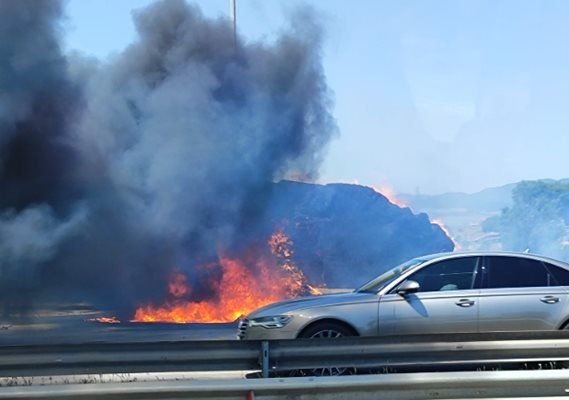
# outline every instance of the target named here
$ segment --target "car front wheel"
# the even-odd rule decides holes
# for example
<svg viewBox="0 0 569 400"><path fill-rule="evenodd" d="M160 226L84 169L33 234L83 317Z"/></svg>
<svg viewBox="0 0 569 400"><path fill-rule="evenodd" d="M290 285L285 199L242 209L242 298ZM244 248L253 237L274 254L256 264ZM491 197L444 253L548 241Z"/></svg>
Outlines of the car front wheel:
<svg viewBox="0 0 569 400"><path fill-rule="evenodd" d="M323 339L356 336L356 334L349 328L339 323L330 321L316 324L307 328L299 334L298 338ZM326 368L319 368L304 370L294 371L293 375L308 376L328 376L349 375L357 373L355 368L348 368L328 367Z"/></svg>
<svg viewBox="0 0 569 400"><path fill-rule="evenodd" d="M341 324L333 322L324 322L322 323L318 323L305 329L299 336L299 338L333 338L355 336L352 330L345 326Z"/></svg>

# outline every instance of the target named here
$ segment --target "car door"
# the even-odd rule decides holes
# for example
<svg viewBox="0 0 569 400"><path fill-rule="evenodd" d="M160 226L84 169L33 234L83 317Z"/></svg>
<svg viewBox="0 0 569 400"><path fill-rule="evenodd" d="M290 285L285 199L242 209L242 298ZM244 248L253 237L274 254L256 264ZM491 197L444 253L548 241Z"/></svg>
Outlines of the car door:
<svg viewBox="0 0 569 400"><path fill-rule="evenodd" d="M402 296L396 293L394 289L380 299L378 322L380 335L398 334L477 332L479 282L478 275L478 266L480 257L469 256L451 258L428 264L409 276L406 280L413 280L419 283L419 291Z"/></svg>
<svg viewBox="0 0 569 400"><path fill-rule="evenodd" d="M512 331L545 330L557 329L566 316L568 303L568 296L566 288L558 284L543 262L539 260L529 258L512 256L488 256L483 258L482 273L482 288L480 292L479 327L481 332L494 331Z"/></svg>

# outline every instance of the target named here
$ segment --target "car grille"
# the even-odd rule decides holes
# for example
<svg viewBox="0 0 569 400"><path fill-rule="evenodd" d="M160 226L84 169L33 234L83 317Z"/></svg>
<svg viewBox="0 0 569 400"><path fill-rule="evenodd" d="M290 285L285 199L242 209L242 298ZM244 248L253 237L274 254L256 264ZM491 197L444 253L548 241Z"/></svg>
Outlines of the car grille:
<svg viewBox="0 0 569 400"><path fill-rule="evenodd" d="M246 331L249 325L249 321L247 318L240 320L238 327L238 335L237 335L240 340L243 340L245 336Z"/></svg>

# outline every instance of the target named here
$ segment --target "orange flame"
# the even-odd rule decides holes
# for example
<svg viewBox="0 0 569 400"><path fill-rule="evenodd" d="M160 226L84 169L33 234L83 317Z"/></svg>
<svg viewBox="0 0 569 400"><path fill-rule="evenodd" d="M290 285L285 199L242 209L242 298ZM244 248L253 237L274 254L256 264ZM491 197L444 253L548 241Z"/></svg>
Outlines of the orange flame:
<svg viewBox="0 0 569 400"><path fill-rule="evenodd" d="M268 240L269 254L264 256L250 257L238 258L227 256L220 256L218 263L200 266L199 269L210 270L221 267L221 279L209 283L215 297L202 300L192 298L192 288L188 283L188 276L179 270L173 274L168 285L168 300L161 306L147 305L139 307L134 314L133 322L173 322L177 323L198 322L228 322L233 321L261 306L286 298L296 297L311 292L310 288L303 273L292 261L293 249L291 239L281 230L277 230Z"/></svg>
<svg viewBox="0 0 569 400"><path fill-rule="evenodd" d="M116 316L112 316L110 317L100 317L88 319L88 321L103 323L112 324L117 324L121 322Z"/></svg>
<svg viewBox="0 0 569 400"><path fill-rule="evenodd" d="M397 197L392 187L391 187L387 185L382 185L378 186L371 186L372 189L376 192L382 195L387 198L389 202L402 208L404 207L408 207L408 206L405 202L405 201L400 198Z"/></svg>
<svg viewBox="0 0 569 400"><path fill-rule="evenodd" d="M190 292L190 288L187 283L187 279L185 275L181 273L175 273L172 278L168 285L168 291L173 297L178 298L184 297L186 295Z"/></svg>
<svg viewBox="0 0 569 400"><path fill-rule="evenodd" d="M434 218L436 219L431 219L431 223L439 226L447 236L452 242L454 246L454 251L457 251L461 249L461 246L456 240L450 233L448 229L444 224L444 222L439 218Z"/></svg>

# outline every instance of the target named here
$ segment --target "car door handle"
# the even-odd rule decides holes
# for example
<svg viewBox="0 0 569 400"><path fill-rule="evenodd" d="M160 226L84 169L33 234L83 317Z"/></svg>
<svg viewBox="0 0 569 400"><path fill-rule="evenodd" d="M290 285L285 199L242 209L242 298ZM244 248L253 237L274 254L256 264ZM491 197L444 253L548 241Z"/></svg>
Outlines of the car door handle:
<svg viewBox="0 0 569 400"><path fill-rule="evenodd" d="M455 303L457 306L464 307L470 307L474 305L475 303L476 302L468 299L461 299Z"/></svg>
<svg viewBox="0 0 569 400"><path fill-rule="evenodd" d="M540 299L540 301L541 301L548 304L553 304L559 302L560 299L558 297L552 296L545 296Z"/></svg>

